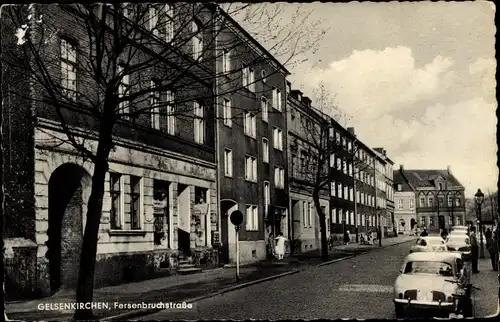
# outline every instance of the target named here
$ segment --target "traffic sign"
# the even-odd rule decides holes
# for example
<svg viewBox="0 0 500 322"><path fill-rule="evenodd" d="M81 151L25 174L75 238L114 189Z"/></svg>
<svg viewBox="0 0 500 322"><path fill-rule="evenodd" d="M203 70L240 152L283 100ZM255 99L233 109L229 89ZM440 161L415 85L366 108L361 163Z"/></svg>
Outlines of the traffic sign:
<svg viewBox="0 0 500 322"><path fill-rule="evenodd" d="M232 212L230 216L231 223L236 226L240 226L243 221L243 213L241 212L242 211L236 210Z"/></svg>

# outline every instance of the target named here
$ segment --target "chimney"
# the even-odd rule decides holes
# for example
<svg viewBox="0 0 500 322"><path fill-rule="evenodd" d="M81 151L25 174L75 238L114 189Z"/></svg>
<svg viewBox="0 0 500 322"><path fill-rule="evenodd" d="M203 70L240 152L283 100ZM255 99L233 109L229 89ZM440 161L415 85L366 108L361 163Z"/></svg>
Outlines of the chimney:
<svg viewBox="0 0 500 322"><path fill-rule="evenodd" d="M400 167L400 171L403 171L404 169L404 167L401 163Z"/></svg>
<svg viewBox="0 0 500 322"><path fill-rule="evenodd" d="M311 98L310 100L307 96L303 96L302 98L302 102L305 104L307 105L305 106L311 106Z"/></svg>
<svg viewBox="0 0 500 322"><path fill-rule="evenodd" d="M355 136L355 128L353 127L348 127L347 130L349 132L354 136Z"/></svg>
<svg viewBox="0 0 500 322"><path fill-rule="evenodd" d="M452 174L450 165L448 165L447 168L448 173L451 174Z"/></svg>
<svg viewBox="0 0 500 322"><path fill-rule="evenodd" d="M384 148L383 152L383 155L386 156L386 150Z"/></svg>

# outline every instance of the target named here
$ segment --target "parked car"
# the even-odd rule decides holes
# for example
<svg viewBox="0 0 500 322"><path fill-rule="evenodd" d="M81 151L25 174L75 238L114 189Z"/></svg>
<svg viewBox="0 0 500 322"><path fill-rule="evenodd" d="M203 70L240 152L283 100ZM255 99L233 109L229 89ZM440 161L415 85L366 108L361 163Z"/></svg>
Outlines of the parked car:
<svg viewBox="0 0 500 322"><path fill-rule="evenodd" d="M401 318L408 314L415 313L432 314L432 316L442 316L449 317L455 315L472 316L472 308L471 293L467 288L472 287L470 283L470 276L466 271L461 253L439 252L419 252L407 255L394 286L394 299L396 318Z"/></svg>
<svg viewBox="0 0 500 322"><path fill-rule="evenodd" d="M447 239L446 240L446 245L448 249L448 251L455 252L459 252L463 254L470 255L470 240L468 236L466 235L462 235L456 234L454 235L448 235Z"/></svg>
<svg viewBox="0 0 500 322"><path fill-rule="evenodd" d="M419 237L416 242L416 244L411 247L410 252L410 253L419 252L426 252L447 251L447 248L444 240L439 236L426 236L424 237Z"/></svg>
<svg viewBox="0 0 500 322"><path fill-rule="evenodd" d="M469 232L469 228L466 226L454 226L450 228L450 233L448 234L458 234L456 233L462 234L460 233L468 234Z"/></svg>

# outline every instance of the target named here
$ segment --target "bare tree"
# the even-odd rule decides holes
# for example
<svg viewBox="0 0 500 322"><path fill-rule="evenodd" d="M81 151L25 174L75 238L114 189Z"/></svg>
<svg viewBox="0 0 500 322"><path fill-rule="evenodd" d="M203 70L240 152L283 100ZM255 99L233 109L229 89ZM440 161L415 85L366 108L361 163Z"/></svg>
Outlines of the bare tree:
<svg viewBox="0 0 500 322"><path fill-rule="evenodd" d="M194 3L170 4L110 4L34 5L3 7L2 22L15 27L18 46L4 53L2 61L13 74L21 75L31 84L28 92L11 87L10 94L29 99L35 107L36 115L57 119L66 138L53 137L54 144L69 144L86 160L90 160L94 165L81 257L76 299L78 303L92 302L98 233L103 202L105 176L109 168L108 158L115 145L115 137L119 136L122 123L134 127L150 127L170 133L174 120L184 118L204 119L210 116L197 114L193 102L209 105L218 104L218 97L229 94L249 95L246 87L251 89L254 83L279 72L278 68L241 85L241 75L244 69L271 60L269 57L248 53L246 36L235 37L233 16L246 11L249 18L261 17L258 21L248 24L258 31L262 25L274 27L275 36L274 51L284 63L292 62L301 53L317 44L324 32L307 23L309 13L297 11L293 23L300 23L291 34L287 34L288 26L279 26L279 12L272 14L267 6L242 5L228 6L224 12L217 5ZM245 60L245 66L226 66L224 62L226 52L231 52L231 61ZM78 309L75 313L76 319L90 319L93 315L90 309ZM310 42L303 44L301 37L306 33ZM232 106L242 111L248 107ZM223 69L216 67L221 60ZM231 115L236 118L242 115Z"/></svg>
<svg viewBox="0 0 500 322"><path fill-rule="evenodd" d="M300 162L296 165L292 160L293 174L293 185L304 192L312 195L316 211L319 217L321 248L321 256L323 260L328 260L328 243L326 233L326 216L320 204L321 197L330 199L331 171L341 171L355 177L362 174L370 165L359 157L358 152L362 146L355 140L341 140L336 133L333 118L322 111L341 111L334 105L327 105L332 103L330 93L321 85L315 93L316 99L321 110L311 107L300 118L300 124L302 136L294 141L292 148L300 153ZM356 203L356 193L353 188L353 199Z"/></svg>

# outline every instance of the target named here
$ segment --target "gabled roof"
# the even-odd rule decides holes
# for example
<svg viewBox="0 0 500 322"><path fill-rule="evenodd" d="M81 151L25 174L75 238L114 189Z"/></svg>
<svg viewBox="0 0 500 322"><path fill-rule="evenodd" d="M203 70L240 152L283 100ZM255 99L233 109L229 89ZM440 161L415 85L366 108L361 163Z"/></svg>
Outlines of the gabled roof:
<svg viewBox="0 0 500 322"><path fill-rule="evenodd" d="M413 191L412 187L409 185L406 179L402 174L400 170L394 170L393 173L393 177L394 189L395 187L394 193L401 192L409 192ZM397 185L400 184L402 185L402 191L397 191Z"/></svg>
<svg viewBox="0 0 500 322"><path fill-rule="evenodd" d="M463 187L457 179L450 173L446 170L410 170L404 169L404 174L410 184L417 188L422 187L435 187L435 180L441 177L453 186Z"/></svg>

